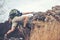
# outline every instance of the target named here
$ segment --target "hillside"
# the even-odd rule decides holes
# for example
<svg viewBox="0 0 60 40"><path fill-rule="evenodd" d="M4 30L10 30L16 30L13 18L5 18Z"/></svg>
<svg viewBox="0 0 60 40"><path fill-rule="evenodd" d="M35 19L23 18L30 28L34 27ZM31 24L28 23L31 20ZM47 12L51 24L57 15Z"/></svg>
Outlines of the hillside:
<svg viewBox="0 0 60 40"><path fill-rule="evenodd" d="M43 18L37 18L37 19L33 21L34 27L33 31L32 29L31 31L30 40L60 40L60 14L59 16L60 12L60 6L56 6L51 9L53 10L47 10L49 11L45 12L45 15L43 14L41 15L44 15L44 16L46 20L43 21L44 20L38 20L41 19ZM51 15L51 16L50 17L50 15ZM42 17L43 16L41 16L41 17ZM46 19L46 18L47 18L48 19Z"/></svg>

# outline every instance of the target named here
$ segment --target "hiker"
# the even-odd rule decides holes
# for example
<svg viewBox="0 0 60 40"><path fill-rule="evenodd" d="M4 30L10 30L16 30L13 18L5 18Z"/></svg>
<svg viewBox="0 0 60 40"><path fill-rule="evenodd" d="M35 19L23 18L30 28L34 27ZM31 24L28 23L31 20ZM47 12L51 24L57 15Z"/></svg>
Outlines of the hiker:
<svg viewBox="0 0 60 40"><path fill-rule="evenodd" d="M9 22L13 22L12 23L11 29L4 35L6 36L10 33L14 31L18 23L19 22L23 20L23 27L25 28L28 21L31 16L33 16L33 14L27 13L21 13L16 9L12 9L14 10L11 10L9 17ZM27 15L24 15L25 14Z"/></svg>

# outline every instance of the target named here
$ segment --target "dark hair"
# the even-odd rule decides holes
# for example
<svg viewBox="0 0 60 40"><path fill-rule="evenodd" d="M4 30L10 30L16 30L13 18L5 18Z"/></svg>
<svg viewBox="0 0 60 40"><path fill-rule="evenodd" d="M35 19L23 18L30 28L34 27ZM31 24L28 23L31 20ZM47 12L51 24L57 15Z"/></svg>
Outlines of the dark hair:
<svg viewBox="0 0 60 40"><path fill-rule="evenodd" d="M9 14L9 16L12 20L15 16L21 16L22 14L23 13L19 13L21 12L16 9L12 9Z"/></svg>

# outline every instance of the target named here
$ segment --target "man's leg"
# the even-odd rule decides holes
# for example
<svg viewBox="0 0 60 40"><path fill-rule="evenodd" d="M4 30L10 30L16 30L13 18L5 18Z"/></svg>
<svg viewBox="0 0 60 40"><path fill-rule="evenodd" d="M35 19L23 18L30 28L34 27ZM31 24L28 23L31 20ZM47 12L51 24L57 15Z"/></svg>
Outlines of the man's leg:
<svg viewBox="0 0 60 40"><path fill-rule="evenodd" d="M18 23L14 22L13 21L11 29L4 35L6 36L10 33L14 31L17 25L17 24Z"/></svg>

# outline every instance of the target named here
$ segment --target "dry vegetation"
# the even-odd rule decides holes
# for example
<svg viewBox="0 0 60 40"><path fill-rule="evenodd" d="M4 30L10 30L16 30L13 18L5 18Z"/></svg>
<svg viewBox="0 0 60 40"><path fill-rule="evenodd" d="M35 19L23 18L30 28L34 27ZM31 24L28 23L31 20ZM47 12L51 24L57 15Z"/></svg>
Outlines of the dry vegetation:
<svg viewBox="0 0 60 40"><path fill-rule="evenodd" d="M32 31L31 32L30 40L59 40L60 38L59 39L60 35L60 23L56 21L49 23L51 22L37 22L36 20L36 24L34 30Z"/></svg>
<svg viewBox="0 0 60 40"><path fill-rule="evenodd" d="M60 20L55 18L53 21L47 21L49 22L45 21L46 22L42 21L35 21L37 20L33 21L34 27L34 29L32 31L31 29L30 40L60 40L60 22L56 20ZM55 15L56 15L56 14L55 13ZM48 16L49 16L49 15L48 14ZM46 15L46 17L47 17L47 16Z"/></svg>

